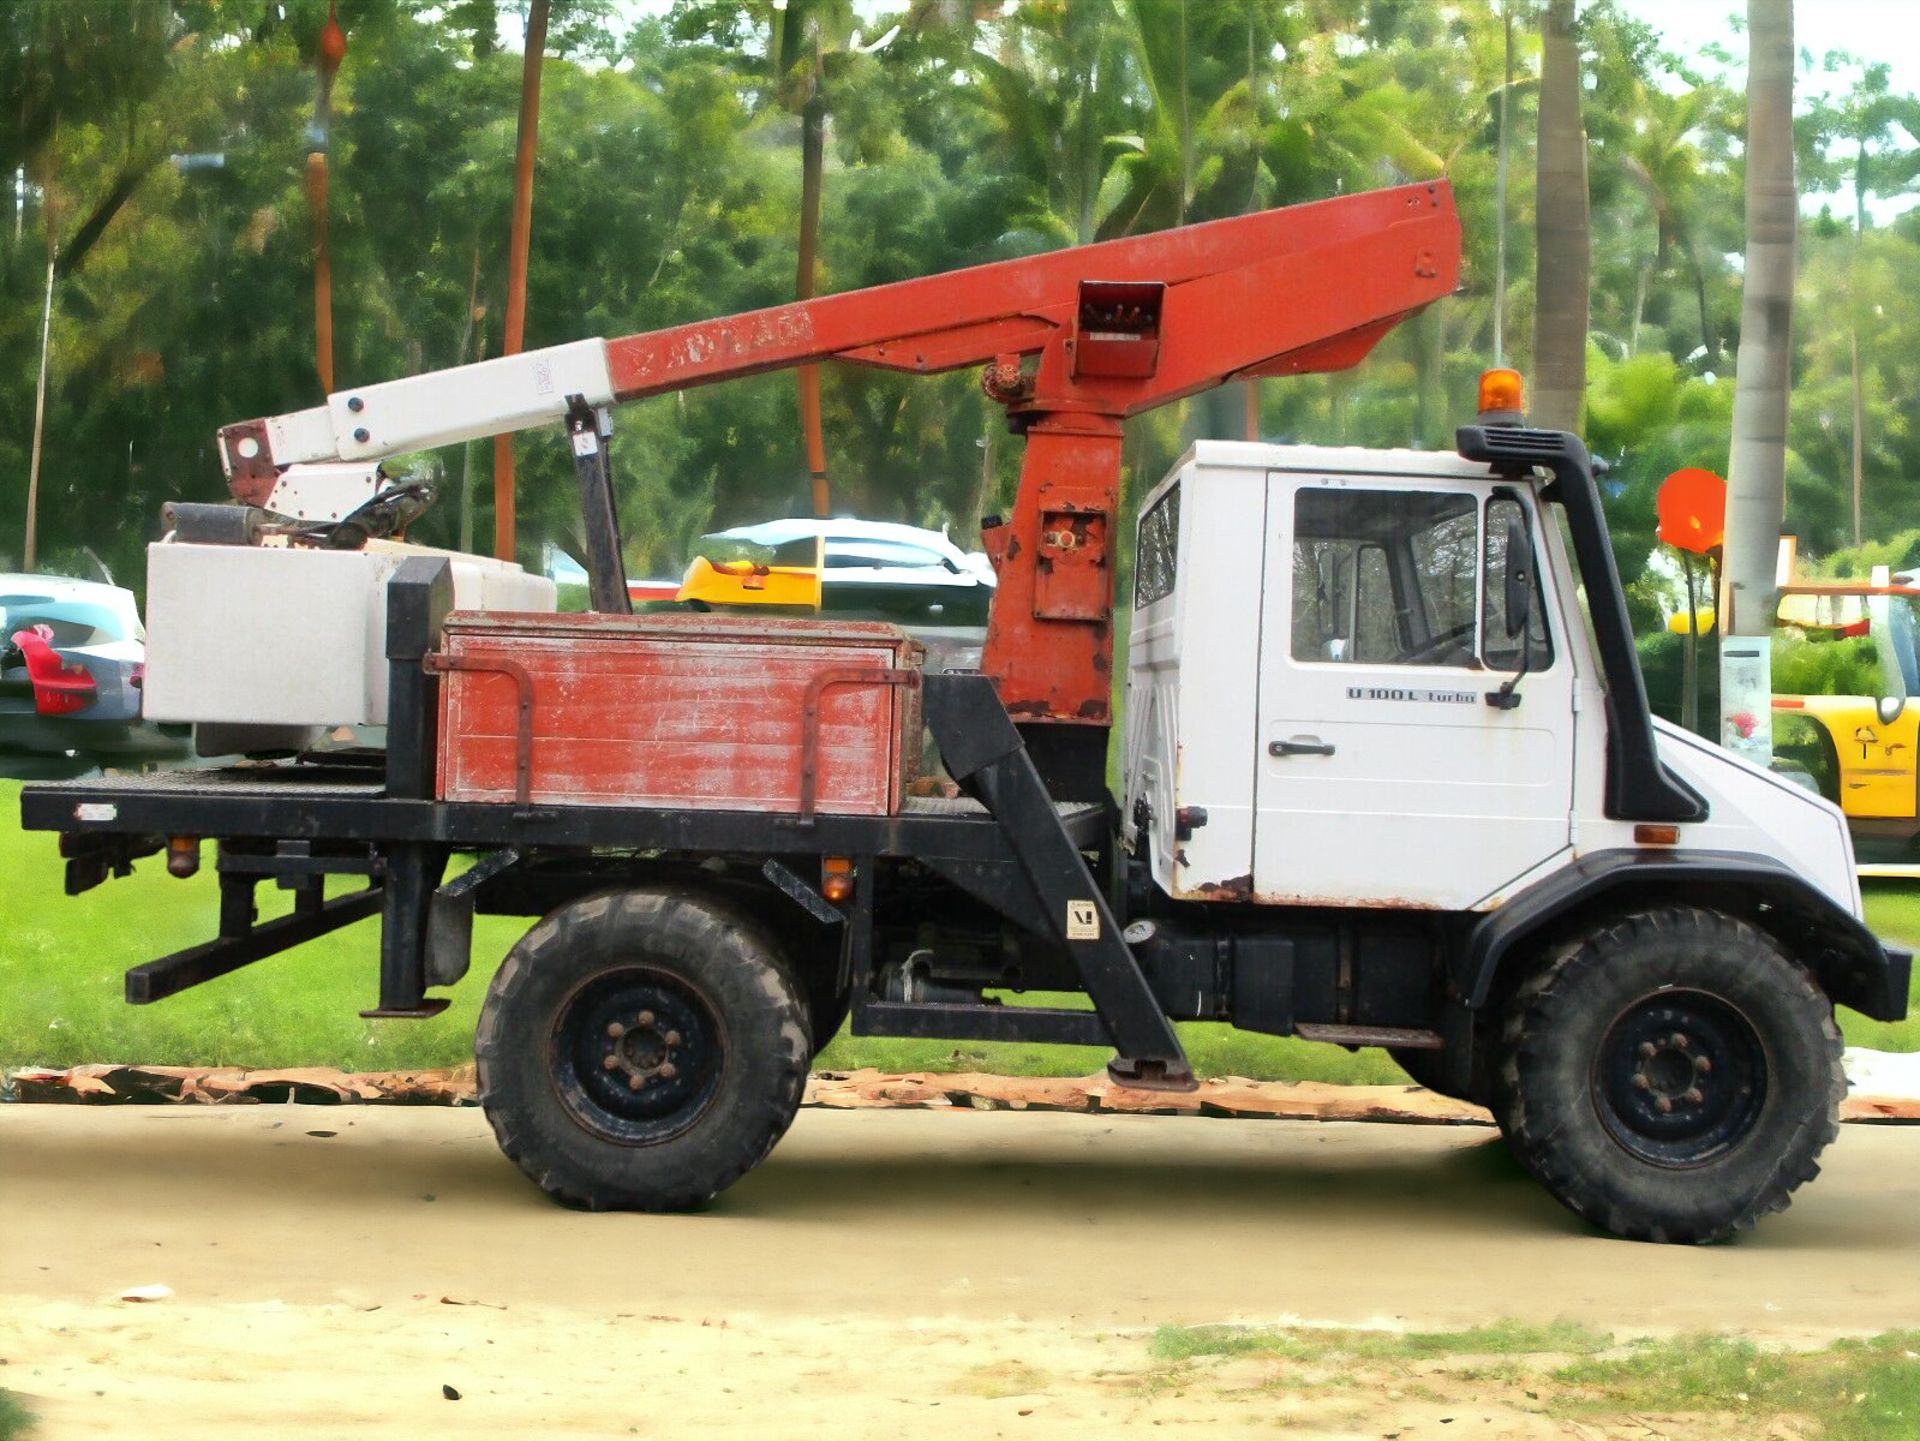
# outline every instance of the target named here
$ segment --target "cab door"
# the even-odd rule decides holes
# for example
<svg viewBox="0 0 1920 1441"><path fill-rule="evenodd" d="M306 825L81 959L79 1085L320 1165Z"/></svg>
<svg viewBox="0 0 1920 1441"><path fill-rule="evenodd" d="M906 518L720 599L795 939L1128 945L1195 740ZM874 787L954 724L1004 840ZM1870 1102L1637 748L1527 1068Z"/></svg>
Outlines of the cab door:
<svg viewBox="0 0 1920 1441"><path fill-rule="evenodd" d="M1259 702L1254 882L1260 900L1302 903L1468 909L1570 846L1574 772L1574 670L1569 648L1548 621L1559 613L1537 563L1539 526L1529 492L1506 487L1407 477L1334 477L1270 473ZM1507 542L1514 521L1523 523L1534 596L1523 633L1508 631ZM1525 656L1526 673L1502 699L1501 688Z"/></svg>

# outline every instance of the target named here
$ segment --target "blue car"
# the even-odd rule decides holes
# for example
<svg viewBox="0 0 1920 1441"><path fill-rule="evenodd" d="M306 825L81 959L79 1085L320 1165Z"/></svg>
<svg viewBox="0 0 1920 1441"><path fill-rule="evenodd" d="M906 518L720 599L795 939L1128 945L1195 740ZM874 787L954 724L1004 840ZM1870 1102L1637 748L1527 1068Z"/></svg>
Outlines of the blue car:
<svg viewBox="0 0 1920 1441"><path fill-rule="evenodd" d="M0 574L0 774L35 777L73 772L105 764L140 764L183 755L184 742L142 721L141 692L145 659L145 637L132 591L105 584L44 575Z"/></svg>

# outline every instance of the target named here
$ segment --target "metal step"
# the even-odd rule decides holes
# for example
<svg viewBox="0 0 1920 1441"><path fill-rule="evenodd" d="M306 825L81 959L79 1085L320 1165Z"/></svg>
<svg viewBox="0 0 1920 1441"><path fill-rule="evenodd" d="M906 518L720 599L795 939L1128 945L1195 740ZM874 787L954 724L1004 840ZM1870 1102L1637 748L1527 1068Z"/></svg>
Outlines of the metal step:
<svg viewBox="0 0 1920 1441"><path fill-rule="evenodd" d="M1431 1050L1443 1049L1444 1041L1440 1033L1426 1029L1325 1024L1304 1022L1295 1024L1294 1031L1300 1038L1349 1046L1371 1046Z"/></svg>

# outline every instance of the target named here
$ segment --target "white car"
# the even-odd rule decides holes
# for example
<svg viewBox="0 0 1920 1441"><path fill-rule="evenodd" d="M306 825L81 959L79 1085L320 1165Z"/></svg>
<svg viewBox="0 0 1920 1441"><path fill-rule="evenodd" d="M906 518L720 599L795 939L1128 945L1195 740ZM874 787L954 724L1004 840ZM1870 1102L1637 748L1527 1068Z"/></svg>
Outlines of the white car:
<svg viewBox="0 0 1920 1441"><path fill-rule="evenodd" d="M702 537L696 548L711 559L749 557L773 564L821 566L822 577L821 613L841 618L890 621L903 627L928 647L928 671L978 669L989 609L998 580L984 552L963 552L942 532L896 523L843 518L791 518L732 528Z"/></svg>

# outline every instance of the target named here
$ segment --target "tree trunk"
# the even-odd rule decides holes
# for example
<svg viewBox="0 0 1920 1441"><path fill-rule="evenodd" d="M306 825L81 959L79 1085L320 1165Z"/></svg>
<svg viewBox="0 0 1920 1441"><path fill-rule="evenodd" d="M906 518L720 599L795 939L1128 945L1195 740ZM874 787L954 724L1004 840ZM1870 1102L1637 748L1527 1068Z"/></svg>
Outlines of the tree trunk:
<svg viewBox="0 0 1920 1441"><path fill-rule="evenodd" d="M818 237L824 157L825 100L820 88L823 77L817 55L813 91L802 108L802 195L795 299L803 301L813 298L816 288ZM830 493L824 450L819 365L804 365L797 369L801 418L811 485L812 508L815 515L823 518L830 513Z"/></svg>
<svg viewBox="0 0 1920 1441"><path fill-rule="evenodd" d="M1419 447L1444 447L1450 432L1450 412L1445 394L1444 375L1445 340L1442 307L1428 306L1413 322L1413 349L1416 384L1416 402L1414 444Z"/></svg>
<svg viewBox="0 0 1920 1441"><path fill-rule="evenodd" d="M61 251L57 266L58 278L64 280L71 276L142 183L163 157L158 151L137 161L129 160L112 186L85 221L77 228Z"/></svg>
<svg viewBox="0 0 1920 1441"><path fill-rule="evenodd" d="M1504 76L1500 96L1498 127L1498 153L1496 173L1496 255L1492 327L1494 366L1499 367L1506 365L1504 311L1507 264L1507 195L1510 149L1509 104L1513 80L1514 57L1512 0L1504 0L1502 7L1504 35Z"/></svg>
<svg viewBox="0 0 1920 1441"><path fill-rule="evenodd" d="M1792 300L1797 214L1791 117L1794 49L1791 0L1747 0L1750 46L1745 180L1746 252L1730 458L1723 603L1722 740L1747 758L1763 764L1771 759L1769 639L1774 617L1778 540L1783 519ZM1758 638L1757 643L1735 646L1739 637Z"/></svg>
<svg viewBox="0 0 1920 1441"><path fill-rule="evenodd" d="M37 505L43 441L45 402L50 356L50 324L58 250L55 234L55 214L50 183L43 181L43 215L46 226L47 261L40 360L35 398L34 422L27 493L23 549L23 569L30 573L37 567Z"/></svg>
<svg viewBox="0 0 1920 1441"><path fill-rule="evenodd" d="M981 461L978 477L966 512L961 518L961 534L956 541L963 550L975 550L981 545L981 520L995 500L996 432L1002 421L998 407L988 401L983 410L984 426L980 443Z"/></svg>
<svg viewBox="0 0 1920 1441"><path fill-rule="evenodd" d="M1654 262L1648 258L1637 269L1633 309L1627 351L1629 358L1637 354L1638 344Z"/></svg>
<svg viewBox="0 0 1920 1441"><path fill-rule="evenodd" d="M469 439L463 445L458 511L458 551L471 553L473 544L474 497L472 490L472 472L473 440ZM481 251L479 238L477 234L474 241L467 309L456 364L466 364L474 347L480 310L478 303ZM485 336L480 334L478 348L471 358L477 360L484 354Z"/></svg>
<svg viewBox="0 0 1920 1441"><path fill-rule="evenodd" d="M1712 323L1706 288L1704 270L1690 241L1687 253L1695 284L1697 305L1701 328L1701 343L1706 353L1705 358L1709 366L1716 364L1721 356L1721 348Z"/></svg>
<svg viewBox="0 0 1920 1441"><path fill-rule="evenodd" d="M332 394L334 388L331 265L328 217L328 161L324 151L316 150L306 157L305 181L312 224L314 257L313 274L315 317L315 347L316 371L323 396Z"/></svg>
<svg viewBox="0 0 1920 1441"><path fill-rule="evenodd" d="M1868 158L1863 138L1857 146L1854 180L1856 206L1855 229L1850 245L1848 279L1851 414L1851 487L1853 544L1858 547L1862 541L1864 411L1859 346L1858 273L1865 218L1864 206Z"/></svg>
<svg viewBox="0 0 1920 1441"><path fill-rule="evenodd" d="M1542 81L1538 105L1536 315L1534 345L1535 394L1531 415L1533 423L1546 428L1574 430L1582 406L1589 307L1590 250L1586 142L1581 115L1581 85L1572 0L1551 0L1544 24Z"/></svg>
<svg viewBox="0 0 1920 1441"><path fill-rule="evenodd" d="M531 0L528 17L516 146L515 175L502 355L517 354L523 346L526 300L526 279L530 242L531 197L538 128L541 75L549 12L549 0ZM495 557L513 561L517 550L513 436L507 433L494 438Z"/></svg>
<svg viewBox="0 0 1920 1441"><path fill-rule="evenodd" d="M1179 0L1180 166L1180 190L1177 209L1177 224L1186 224L1188 206L1192 197L1193 141L1190 114L1188 67L1188 17L1186 0Z"/></svg>
<svg viewBox="0 0 1920 1441"><path fill-rule="evenodd" d="M1849 326L1852 415L1851 422L1851 488L1853 545L1859 546L1863 539L1863 442L1864 412L1857 321Z"/></svg>

